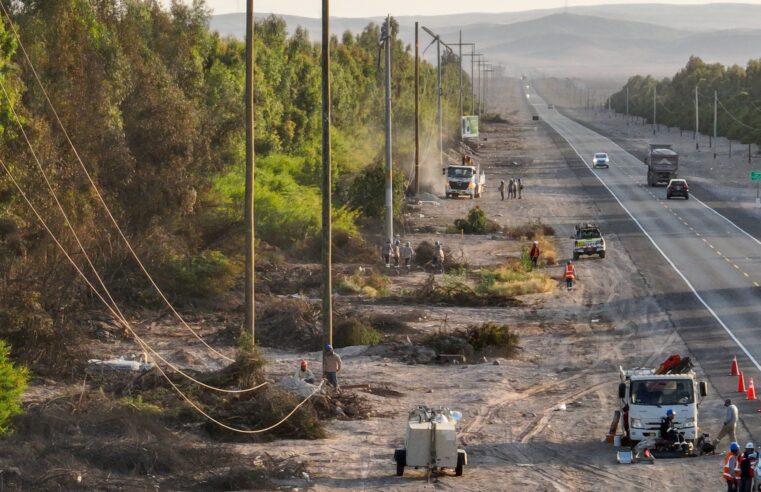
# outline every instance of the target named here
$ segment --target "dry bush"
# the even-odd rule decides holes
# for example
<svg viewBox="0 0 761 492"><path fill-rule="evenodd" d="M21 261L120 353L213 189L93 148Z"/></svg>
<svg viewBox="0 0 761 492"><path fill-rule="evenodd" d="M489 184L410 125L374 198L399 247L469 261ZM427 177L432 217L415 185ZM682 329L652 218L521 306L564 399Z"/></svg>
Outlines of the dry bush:
<svg viewBox="0 0 761 492"><path fill-rule="evenodd" d="M544 224L539 220L527 223L513 226L509 226L504 229L507 237L511 239L522 240L533 240L540 236L554 236L555 232L554 228Z"/></svg>
<svg viewBox="0 0 761 492"><path fill-rule="evenodd" d="M496 306L501 307L514 306L520 304L513 296L498 292L478 292L471 286L467 277L463 275L445 275L441 282L437 282L435 275L430 275L427 281L418 289L414 293L412 301L431 303L442 305L474 307L487 306Z"/></svg>
<svg viewBox="0 0 761 492"><path fill-rule="evenodd" d="M338 289L341 294L361 294L367 297L376 297L388 295L389 291L390 282L387 276L372 269L359 268L351 274L343 276L340 280Z"/></svg>
<svg viewBox="0 0 761 492"><path fill-rule="evenodd" d="M532 269L528 256L524 253L521 259L513 258L497 268L482 268L476 291L486 294L497 294L507 296L516 296L528 294L544 293L552 291L557 283L544 272Z"/></svg>
<svg viewBox="0 0 761 492"><path fill-rule="evenodd" d="M319 319L320 308L315 304L303 299L291 299L273 298L258 305L256 315L257 343L263 346L286 349L301 350L312 350L316 347L320 347L322 338Z"/></svg>
<svg viewBox="0 0 761 492"><path fill-rule="evenodd" d="M558 255L554 241L543 234L539 234L534 238L539 242L540 252L539 264L544 264L549 266L553 266L557 264Z"/></svg>
<svg viewBox="0 0 761 492"><path fill-rule="evenodd" d="M370 317L369 322L378 332L385 334L408 334L416 332L403 320L405 319L416 320L420 318L419 314L415 316L402 316L391 314L376 314Z"/></svg>
<svg viewBox="0 0 761 492"><path fill-rule="evenodd" d="M487 322L480 325L472 325L467 328L444 334L440 333L428 336L423 343L432 348L439 354L464 355L467 360L472 360L473 356L512 357L519 348L519 338L517 334L510 330L509 326L492 322Z"/></svg>

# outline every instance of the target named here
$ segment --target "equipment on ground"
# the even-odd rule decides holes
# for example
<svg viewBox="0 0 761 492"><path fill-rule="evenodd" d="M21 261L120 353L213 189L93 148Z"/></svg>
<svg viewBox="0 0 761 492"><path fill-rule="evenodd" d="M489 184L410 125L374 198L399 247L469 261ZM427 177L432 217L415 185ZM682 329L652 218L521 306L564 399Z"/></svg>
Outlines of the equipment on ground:
<svg viewBox="0 0 761 492"><path fill-rule="evenodd" d="M690 358L671 354L657 369L647 368L619 369L621 381L618 391L625 438L633 446L641 442L647 446L655 457L679 457L712 452L713 448L710 444L707 434L700 432L698 406L707 393L706 382L697 380ZM661 439L660 424L670 408L675 415L672 426L683 439L683 443Z"/></svg>
<svg viewBox="0 0 761 492"><path fill-rule="evenodd" d="M575 228L575 235L570 237L574 240L573 255L573 259L578 260L581 255L599 255L600 258L605 258L606 254L606 243L599 228L596 224L587 223L585 224L577 224Z"/></svg>
<svg viewBox="0 0 761 492"><path fill-rule="evenodd" d="M447 198L465 195L471 198L480 198L484 190L486 177L484 172L480 170L480 166L475 164L474 160L467 156L463 156L463 165L451 165L443 169L443 173L446 177L445 186L445 195Z"/></svg>
<svg viewBox="0 0 761 492"><path fill-rule="evenodd" d="M458 448L457 443L456 425L461 416L459 412L442 407L432 408L421 405L410 411L407 424L404 448L396 449L394 453L394 460L397 466L396 476L402 476L407 465L417 468L426 468L429 473L437 469L447 468L454 469L456 476L462 476L463 468L467 463L467 451Z"/></svg>
<svg viewBox="0 0 761 492"><path fill-rule="evenodd" d="M677 178L679 155L672 148L672 144L650 144L648 154L643 161L648 166L647 181L649 186L653 187L660 184L667 185L671 179Z"/></svg>

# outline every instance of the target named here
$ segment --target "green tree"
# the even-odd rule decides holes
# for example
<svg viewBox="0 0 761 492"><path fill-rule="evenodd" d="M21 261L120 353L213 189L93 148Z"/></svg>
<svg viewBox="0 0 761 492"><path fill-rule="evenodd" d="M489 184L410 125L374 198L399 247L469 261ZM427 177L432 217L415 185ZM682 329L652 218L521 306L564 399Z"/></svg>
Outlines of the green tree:
<svg viewBox="0 0 761 492"><path fill-rule="evenodd" d="M0 433L6 433L10 431L10 418L18 414L22 413L21 403L21 399L27 385L28 377L28 372L26 368L15 366L10 359L10 349L4 340L0 340Z"/></svg>

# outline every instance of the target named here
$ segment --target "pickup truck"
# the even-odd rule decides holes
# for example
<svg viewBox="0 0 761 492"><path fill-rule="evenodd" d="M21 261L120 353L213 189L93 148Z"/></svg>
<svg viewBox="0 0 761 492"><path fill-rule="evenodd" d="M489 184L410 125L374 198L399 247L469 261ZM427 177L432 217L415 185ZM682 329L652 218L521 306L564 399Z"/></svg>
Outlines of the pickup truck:
<svg viewBox="0 0 761 492"><path fill-rule="evenodd" d="M588 223L586 224L577 224L575 230L575 235L570 237L574 240L573 253L573 259L578 260L581 255L599 255L600 258L605 258L606 254L606 243L598 226L594 224Z"/></svg>

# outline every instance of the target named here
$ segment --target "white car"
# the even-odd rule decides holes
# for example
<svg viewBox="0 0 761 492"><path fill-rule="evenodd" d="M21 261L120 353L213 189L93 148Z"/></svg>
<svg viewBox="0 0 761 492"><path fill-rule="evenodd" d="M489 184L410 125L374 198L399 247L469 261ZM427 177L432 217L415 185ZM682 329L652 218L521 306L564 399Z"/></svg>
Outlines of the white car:
<svg viewBox="0 0 761 492"><path fill-rule="evenodd" d="M605 168L609 168L609 164L610 162L609 157L607 153L595 153L592 162L594 168L599 168L603 167Z"/></svg>

